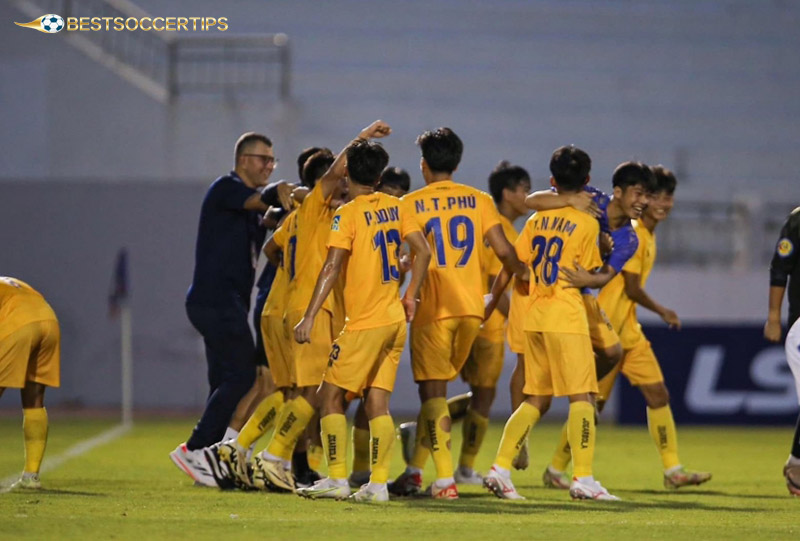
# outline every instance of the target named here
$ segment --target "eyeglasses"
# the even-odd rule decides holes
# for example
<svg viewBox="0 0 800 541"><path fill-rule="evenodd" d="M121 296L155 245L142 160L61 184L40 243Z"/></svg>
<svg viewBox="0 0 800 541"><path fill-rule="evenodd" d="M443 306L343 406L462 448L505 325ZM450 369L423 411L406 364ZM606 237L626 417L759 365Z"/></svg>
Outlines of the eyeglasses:
<svg viewBox="0 0 800 541"><path fill-rule="evenodd" d="M244 156L249 156L259 158L265 166L271 164L276 167L279 161L279 160L272 156L260 154L245 153Z"/></svg>

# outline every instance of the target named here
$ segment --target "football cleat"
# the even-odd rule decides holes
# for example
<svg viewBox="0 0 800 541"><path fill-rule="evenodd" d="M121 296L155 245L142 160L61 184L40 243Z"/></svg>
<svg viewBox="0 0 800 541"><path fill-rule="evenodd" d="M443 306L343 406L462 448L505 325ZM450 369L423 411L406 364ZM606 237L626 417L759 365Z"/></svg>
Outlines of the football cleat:
<svg viewBox="0 0 800 541"><path fill-rule="evenodd" d="M483 477L471 468L461 466L456 469L454 476L455 482L460 485L474 485L481 486L483 483Z"/></svg>
<svg viewBox="0 0 800 541"><path fill-rule="evenodd" d="M221 461L225 463L236 479L237 485L245 487L252 487L252 482L248 473L248 464L246 458L247 450L237 443L237 439L231 439L220 444L217 451Z"/></svg>
<svg viewBox="0 0 800 541"><path fill-rule="evenodd" d="M542 480L545 487L560 489L569 489L571 480L569 475L564 472L555 469L548 465L542 476Z"/></svg>
<svg viewBox="0 0 800 541"><path fill-rule="evenodd" d="M335 480L328 478L323 478L314 483L312 486L299 488L295 492L302 497L313 499L322 498L331 498L337 500L342 500L348 498L351 492L350 488L346 480Z"/></svg>
<svg viewBox="0 0 800 541"><path fill-rule="evenodd" d="M493 467L487 475L483 479L483 486L499 498L503 499L518 500L523 500L526 498L517 492L510 478L505 476L499 472Z"/></svg>
<svg viewBox="0 0 800 541"><path fill-rule="evenodd" d="M282 463L279 461L268 460L257 454L253 459L253 485L260 490L270 490L278 492L293 492L295 489L295 483L290 471L285 470Z"/></svg>
<svg viewBox="0 0 800 541"><path fill-rule="evenodd" d="M418 494L422 487L422 475L419 473L414 473L404 472L396 478L394 482L389 484L388 490L391 494L399 496L412 496Z"/></svg>
<svg viewBox="0 0 800 541"><path fill-rule="evenodd" d="M38 473L23 472L18 480L13 483L9 488L9 490L40 490L42 487Z"/></svg>
<svg viewBox="0 0 800 541"><path fill-rule="evenodd" d="M384 484L376 485L367 483L355 493L351 495L348 499L357 502L385 502L389 501L389 495L386 483Z"/></svg>
<svg viewBox="0 0 800 541"><path fill-rule="evenodd" d="M619 501L619 498L611 494L596 480L581 482L577 478L573 478L569 491L571 497L574 500L578 499L585 500Z"/></svg>
<svg viewBox="0 0 800 541"><path fill-rule="evenodd" d="M216 487L218 486L202 449L189 451L185 443L183 443L170 453L170 458L175 465L196 482L194 483L210 487Z"/></svg>
<svg viewBox="0 0 800 541"><path fill-rule="evenodd" d="M434 499L445 500L455 500L459 497L456 483L453 482L441 488L435 481L426 489L425 494L428 495Z"/></svg>
<svg viewBox="0 0 800 541"><path fill-rule="evenodd" d="M787 487L791 495L796 497L800 497L800 465L795 464L793 465L787 462L783 469L783 474L785 478Z"/></svg>
<svg viewBox="0 0 800 541"><path fill-rule="evenodd" d="M664 475L664 486L668 489L677 489L686 486L699 485L710 480L712 476L712 474L708 472L693 472L681 467L681 468Z"/></svg>
<svg viewBox="0 0 800 541"><path fill-rule="evenodd" d="M448 409L452 422L457 422L466 416L472 396L472 392L468 392L463 394L457 395L447 400Z"/></svg>
<svg viewBox="0 0 800 541"><path fill-rule="evenodd" d="M528 446L526 441L520 449L519 453L516 455L512 461L512 467L517 470L525 470L529 465L529 461Z"/></svg>
<svg viewBox="0 0 800 541"><path fill-rule="evenodd" d="M399 425L399 431L401 442L402 455L405 463L408 464L411 462L415 449L416 441L417 422L407 422Z"/></svg>
<svg viewBox="0 0 800 541"><path fill-rule="evenodd" d="M236 488L237 480L233 472L225 462L220 458L219 449L222 443L220 442L203 449L204 454L212 475L219 489L228 490Z"/></svg>
<svg viewBox="0 0 800 541"><path fill-rule="evenodd" d="M359 489L364 485L369 482L370 476L370 471L361 471L357 472L353 471L348 479L348 483L352 489Z"/></svg>

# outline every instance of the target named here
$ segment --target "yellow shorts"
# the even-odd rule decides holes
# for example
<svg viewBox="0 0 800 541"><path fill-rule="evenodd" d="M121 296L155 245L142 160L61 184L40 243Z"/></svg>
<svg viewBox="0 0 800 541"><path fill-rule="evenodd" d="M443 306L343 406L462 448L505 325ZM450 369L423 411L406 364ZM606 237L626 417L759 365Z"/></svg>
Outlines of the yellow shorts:
<svg viewBox="0 0 800 541"><path fill-rule="evenodd" d="M523 354L525 351L525 345L526 341L525 332L523 329L524 315L518 317L512 313L512 317L508 319L506 331L506 338L509 345L509 349L514 353L519 354Z"/></svg>
<svg viewBox="0 0 800 541"><path fill-rule="evenodd" d="M630 349L624 351L621 363L621 373L626 376L632 385L643 385L663 382L664 380L658 361L652 349L651 343L646 339L643 338Z"/></svg>
<svg viewBox="0 0 800 541"><path fill-rule="evenodd" d="M495 342L479 336L475 339L469 355L461 371L462 379L472 387L495 387L502 371L504 360L504 342Z"/></svg>
<svg viewBox="0 0 800 541"><path fill-rule="evenodd" d="M604 350L619 344L620 340L613 328L605 313L594 296L589 294L582 295L586 310L589 327L590 339L594 350Z"/></svg>
<svg viewBox="0 0 800 541"><path fill-rule="evenodd" d="M428 380L451 380L457 376L465 362L482 323L481 317L464 316L437 320L429 324L411 328L411 338L410 342L411 350L412 372L416 382Z"/></svg>
<svg viewBox="0 0 800 541"><path fill-rule="evenodd" d="M564 396L585 393L594 393L598 392L595 363L590 339L588 335L561 333L526 332L527 337L524 368L525 384L523 391L526 395L541 395Z"/></svg>
<svg viewBox="0 0 800 541"><path fill-rule="evenodd" d="M379 388L390 392L393 391L399 361L404 348L407 333L405 321L375 328L350 331L346 329L338 336L331 347L327 369L324 376L324 381L351 392L355 395L360 395L366 388Z"/></svg>
<svg viewBox="0 0 800 541"><path fill-rule="evenodd" d="M292 351L291 344L287 338L282 316L270 315L261 317L261 332L269 366L275 385L279 388L291 387L295 381L294 368L292 361Z"/></svg>
<svg viewBox="0 0 800 541"><path fill-rule="evenodd" d="M60 332L58 320L46 320L27 324L7 335L0 342L0 387L7 388L23 388L28 381L46 385L52 387L60 387Z"/></svg>
<svg viewBox="0 0 800 541"><path fill-rule="evenodd" d="M291 346L291 352L296 385L300 387L317 386L321 383L327 364L333 341L331 313L323 309L318 312L313 324L309 343L299 344L294 340L294 328L303 316L304 312L297 311L287 314L284 320L284 327L286 335L286 339Z"/></svg>

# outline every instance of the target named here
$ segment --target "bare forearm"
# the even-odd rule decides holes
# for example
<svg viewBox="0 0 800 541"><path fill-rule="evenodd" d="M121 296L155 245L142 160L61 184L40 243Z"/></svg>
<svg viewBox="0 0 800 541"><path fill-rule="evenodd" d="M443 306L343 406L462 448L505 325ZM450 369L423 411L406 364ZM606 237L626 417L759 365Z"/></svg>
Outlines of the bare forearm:
<svg viewBox="0 0 800 541"><path fill-rule="evenodd" d="M306 311L304 317L313 319L320 309L333 288L339 275L339 268L330 262L326 262L321 271L317 280L312 298Z"/></svg>
<svg viewBox="0 0 800 541"><path fill-rule="evenodd" d="M551 210L563 208L569 206L569 194L562 194L548 190L541 190L528 195L525 201L527 207L537 211Z"/></svg>
<svg viewBox="0 0 800 541"><path fill-rule="evenodd" d="M663 306L659 304L647 294L645 290L640 287L636 287L625 291L632 300L641 306L661 316L665 310Z"/></svg>
<svg viewBox="0 0 800 541"><path fill-rule="evenodd" d="M770 286L769 292L769 296L768 319L775 321L780 321L782 301L785 293L785 287L779 286Z"/></svg>
<svg viewBox="0 0 800 541"><path fill-rule="evenodd" d="M411 271L411 279L405 294L406 298L417 299L423 282L427 272L428 267L431 257L430 253L424 254L417 254L414 258Z"/></svg>

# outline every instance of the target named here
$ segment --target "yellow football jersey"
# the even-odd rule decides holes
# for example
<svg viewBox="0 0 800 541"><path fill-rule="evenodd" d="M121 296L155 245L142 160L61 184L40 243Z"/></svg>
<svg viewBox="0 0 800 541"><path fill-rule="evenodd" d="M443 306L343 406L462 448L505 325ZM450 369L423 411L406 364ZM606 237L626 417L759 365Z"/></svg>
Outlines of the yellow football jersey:
<svg viewBox="0 0 800 541"><path fill-rule="evenodd" d="M598 301L618 335L623 349L630 349L638 342L644 338L636 313L636 303L625 294L624 278L621 272L611 280L606 286L602 288L598 296ZM644 287L653 267L656 256L656 242L655 235L648 230L644 225L634 220L632 224L637 235L639 243L636 251L623 268L623 272L627 272L640 275L642 288Z"/></svg>
<svg viewBox="0 0 800 541"><path fill-rule="evenodd" d="M56 320L56 315L40 293L26 283L14 278L0 276L0 339L28 324L39 321Z"/></svg>
<svg viewBox="0 0 800 541"><path fill-rule="evenodd" d="M538 212L529 218L515 245L519 258L531 265L530 294L530 304L525 317L524 331L589 334L588 323L584 305L579 288L566 288L566 282L560 272L561 265L573 269L575 261L586 269L591 270L602 265L598 244L599 225L597 220L586 213L568 207L560 209Z"/></svg>
<svg viewBox="0 0 800 541"><path fill-rule="evenodd" d="M350 254L346 266L346 279L344 289L344 298L346 319L345 331L360 330L385 326L405 320L405 313L399 297L399 280L398 251L403 239L412 232L422 232L401 199L379 192L366 195L361 195L338 209L330 226L328 246L348 250Z"/></svg>
<svg viewBox="0 0 800 541"><path fill-rule="evenodd" d="M448 180L433 183L403 197L431 246L432 256L426 279L421 287L420 302L412 326L426 325L440 319L463 316L483 317L483 294L485 287L482 282L480 252L483 237L490 228L500 223L498 213L490 196L480 190Z"/></svg>
<svg viewBox="0 0 800 541"><path fill-rule="evenodd" d="M282 249L282 259L280 267L277 269L275 277L262 312L263 316L273 315L278 316L284 316L290 284L295 273L296 239L296 211L291 211L273 234L272 240Z"/></svg>
<svg viewBox="0 0 800 541"><path fill-rule="evenodd" d="M296 211L294 241L290 238L288 243L294 243L293 255L290 260L291 268L289 289L286 312L305 311L311 299L318 275L324 263L327 252L326 243L334 211L330 206L331 197L323 198L321 183L317 183ZM334 300L332 294L324 302L322 308L332 313Z"/></svg>
<svg viewBox="0 0 800 541"><path fill-rule="evenodd" d="M482 279L484 286L484 294L489 293L491 286L489 282L490 276L497 276L503 268L502 263L489 245L488 241L484 239L483 243L481 243L481 255ZM480 336L494 342L503 342L506 318L496 309L483 324L479 333ZM511 222L503 215L498 213L499 218L505 235L510 242L515 242L518 236L518 233ZM514 277L509 287L513 290L514 286Z"/></svg>

